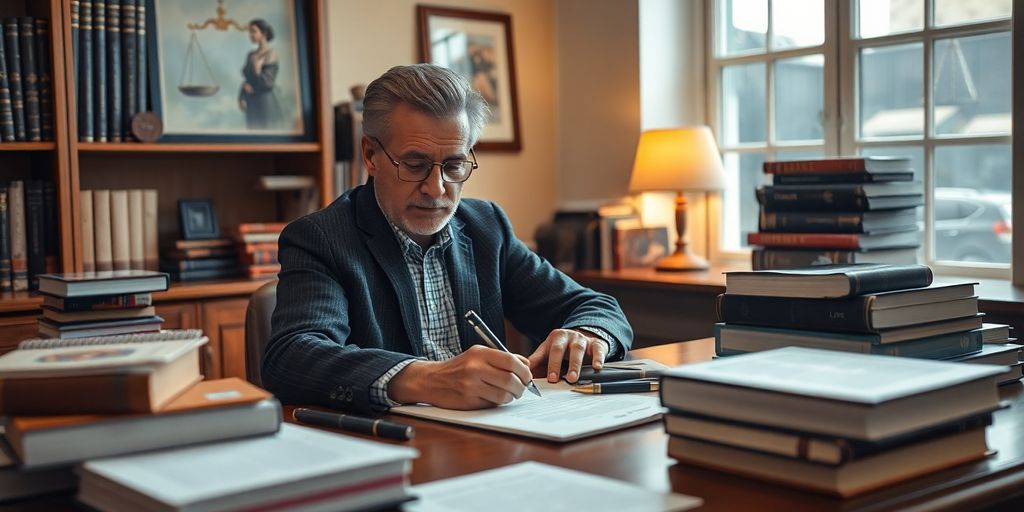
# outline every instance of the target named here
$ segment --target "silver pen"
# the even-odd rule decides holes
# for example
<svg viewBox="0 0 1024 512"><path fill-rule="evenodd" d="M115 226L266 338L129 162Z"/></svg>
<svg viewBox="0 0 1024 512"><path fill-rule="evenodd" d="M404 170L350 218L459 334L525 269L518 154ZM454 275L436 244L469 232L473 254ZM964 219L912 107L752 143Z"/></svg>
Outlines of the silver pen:
<svg viewBox="0 0 1024 512"><path fill-rule="evenodd" d="M493 349L500 350L507 353L511 353L482 320L473 310L468 310L465 315L466 319L478 335L487 345ZM543 396L535 384L532 380L527 384L527 389L539 397Z"/></svg>

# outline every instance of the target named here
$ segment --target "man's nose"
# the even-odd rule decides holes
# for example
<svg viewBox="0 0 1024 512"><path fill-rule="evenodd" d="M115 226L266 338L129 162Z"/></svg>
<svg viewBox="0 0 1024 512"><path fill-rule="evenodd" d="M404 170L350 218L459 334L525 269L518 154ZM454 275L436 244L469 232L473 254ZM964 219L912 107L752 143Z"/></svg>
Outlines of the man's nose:
<svg viewBox="0 0 1024 512"><path fill-rule="evenodd" d="M422 181L420 185L420 189L423 193L433 197L442 197L445 193L445 187L446 183L444 182L441 167L440 165L435 164L432 168L430 173L425 180Z"/></svg>

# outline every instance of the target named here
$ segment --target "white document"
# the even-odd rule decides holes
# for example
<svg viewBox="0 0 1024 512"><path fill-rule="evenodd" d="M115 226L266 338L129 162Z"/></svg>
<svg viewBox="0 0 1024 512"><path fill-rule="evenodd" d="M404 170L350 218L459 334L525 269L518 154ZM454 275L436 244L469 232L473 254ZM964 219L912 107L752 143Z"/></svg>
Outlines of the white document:
<svg viewBox="0 0 1024 512"><path fill-rule="evenodd" d="M529 493L529 503L549 512L623 512L663 512L688 510L703 504L702 498L679 494L664 494L612 479L534 462L524 462L514 465L412 487L412 492L420 498L404 506L404 512L475 512L485 510L492 512L520 512L529 508L523 501L524 493Z"/></svg>
<svg viewBox="0 0 1024 512"><path fill-rule="evenodd" d="M590 395L572 392L569 384L562 382L552 384L543 379L534 379L543 396L538 397L526 391L520 399L499 407L469 411L450 410L426 405L406 405L392 408L389 412L554 441L567 441L657 420L661 417L662 409L657 393Z"/></svg>

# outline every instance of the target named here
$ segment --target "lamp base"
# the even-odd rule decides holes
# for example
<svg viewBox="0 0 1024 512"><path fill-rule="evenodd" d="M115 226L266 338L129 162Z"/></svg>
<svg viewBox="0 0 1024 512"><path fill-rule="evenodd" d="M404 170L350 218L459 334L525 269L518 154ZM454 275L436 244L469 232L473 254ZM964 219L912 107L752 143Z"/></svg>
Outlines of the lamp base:
<svg viewBox="0 0 1024 512"><path fill-rule="evenodd" d="M657 271L675 272L683 271L706 270L709 266L708 262L703 257L690 253L688 246L681 249L677 247L677 250L671 255L661 259L657 263L655 267Z"/></svg>

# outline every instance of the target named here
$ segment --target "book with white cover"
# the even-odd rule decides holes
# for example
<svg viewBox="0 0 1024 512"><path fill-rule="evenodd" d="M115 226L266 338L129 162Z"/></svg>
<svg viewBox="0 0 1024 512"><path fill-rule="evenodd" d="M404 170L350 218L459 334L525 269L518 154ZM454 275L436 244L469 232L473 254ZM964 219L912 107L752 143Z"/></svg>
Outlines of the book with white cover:
<svg viewBox="0 0 1024 512"><path fill-rule="evenodd" d="M186 340L137 343L54 347L28 350L14 350L0 357L0 379L23 378L43 378L102 374L120 371L149 371L178 359L208 342L208 338L201 337Z"/></svg>
<svg viewBox="0 0 1024 512"><path fill-rule="evenodd" d="M995 409L998 405L997 378L1007 367L991 365L969 365L948 362L850 353L794 347L778 349L729 357L703 363L681 366L664 373L660 394L664 406L681 411L808 432L867 440L878 440Z"/></svg>
<svg viewBox="0 0 1024 512"><path fill-rule="evenodd" d="M406 482L411 460L418 454L414 449L388 445L285 423L275 435L89 461L81 466L79 500L91 507L105 511L139 510L160 511L198 510L213 511L248 509L273 510L290 508L295 509L344 511L377 508L409 499Z"/></svg>

